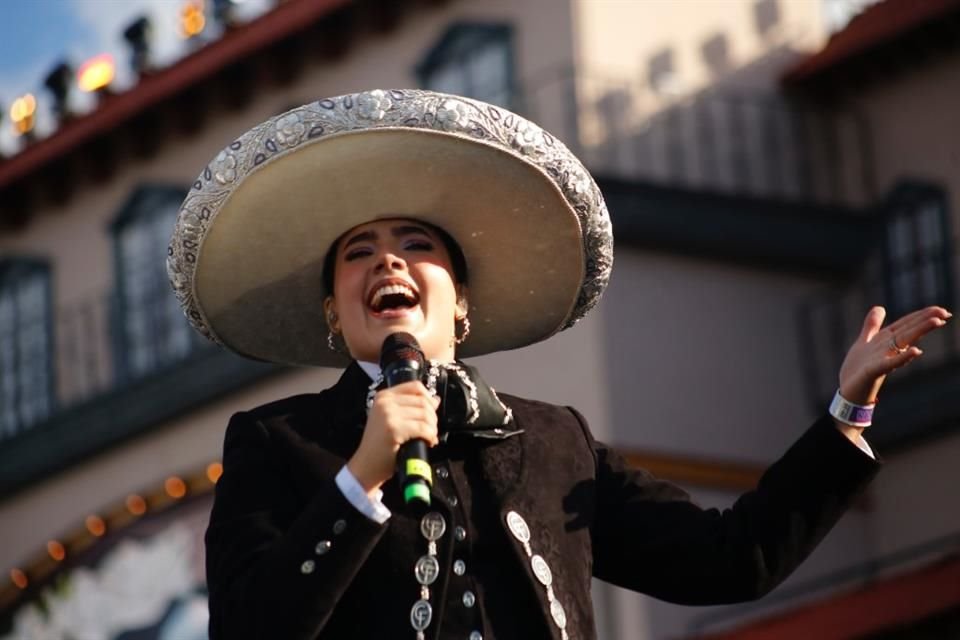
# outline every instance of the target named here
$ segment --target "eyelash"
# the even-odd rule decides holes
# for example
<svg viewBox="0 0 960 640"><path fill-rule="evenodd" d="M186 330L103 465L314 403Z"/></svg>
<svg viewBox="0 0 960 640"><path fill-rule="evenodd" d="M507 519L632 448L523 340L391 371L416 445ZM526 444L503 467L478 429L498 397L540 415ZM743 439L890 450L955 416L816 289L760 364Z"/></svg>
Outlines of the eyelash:
<svg viewBox="0 0 960 640"><path fill-rule="evenodd" d="M413 240L409 242L403 247L407 250L416 251L429 251L433 249L434 245L430 242L426 240Z"/></svg>
<svg viewBox="0 0 960 640"><path fill-rule="evenodd" d="M409 251L431 251L435 248L432 242L425 240L411 240L403 245L403 249ZM347 252L343 260L350 261L367 256L372 255L373 250L366 247L358 247Z"/></svg>

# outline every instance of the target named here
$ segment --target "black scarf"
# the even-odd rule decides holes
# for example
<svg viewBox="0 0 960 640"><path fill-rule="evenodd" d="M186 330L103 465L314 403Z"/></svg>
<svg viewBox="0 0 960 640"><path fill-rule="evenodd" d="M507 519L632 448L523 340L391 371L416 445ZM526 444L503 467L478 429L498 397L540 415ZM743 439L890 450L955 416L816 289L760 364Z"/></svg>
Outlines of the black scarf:
<svg viewBox="0 0 960 640"><path fill-rule="evenodd" d="M441 441L457 438L503 439L520 434L524 430L516 428L510 409L500 401L493 388L484 381L475 368L458 361L451 364L428 362L421 380L428 389L434 388L441 401L438 411L438 425ZM381 377L372 386L376 391L385 387Z"/></svg>

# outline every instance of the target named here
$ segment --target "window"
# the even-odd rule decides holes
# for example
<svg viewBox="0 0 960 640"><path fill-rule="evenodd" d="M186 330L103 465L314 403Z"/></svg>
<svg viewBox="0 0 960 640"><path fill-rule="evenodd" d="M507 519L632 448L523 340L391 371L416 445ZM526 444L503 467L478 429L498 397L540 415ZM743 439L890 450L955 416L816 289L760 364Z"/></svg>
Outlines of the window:
<svg viewBox="0 0 960 640"><path fill-rule="evenodd" d="M933 304L951 306L952 282L949 227L945 194L939 188L918 184L905 184L896 188L886 206L887 216L884 239L883 268L889 317L897 317L911 310Z"/></svg>
<svg viewBox="0 0 960 640"><path fill-rule="evenodd" d="M514 97L512 31L510 26L499 24L461 23L450 27L417 67L417 74L423 87L436 91L461 95L510 108Z"/></svg>
<svg viewBox="0 0 960 640"><path fill-rule="evenodd" d="M113 223L116 265L115 360L121 379L136 378L181 360L189 354L196 343L193 334L170 287L166 272L167 248L179 206L186 192L178 188L149 186L139 188L122 208Z"/></svg>
<svg viewBox="0 0 960 640"><path fill-rule="evenodd" d="M44 419L51 413L53 402L53 384L51 368L51 294L48 267L42 262L30 260L8 260L0 262L0 440L11 437Z"/></svg>

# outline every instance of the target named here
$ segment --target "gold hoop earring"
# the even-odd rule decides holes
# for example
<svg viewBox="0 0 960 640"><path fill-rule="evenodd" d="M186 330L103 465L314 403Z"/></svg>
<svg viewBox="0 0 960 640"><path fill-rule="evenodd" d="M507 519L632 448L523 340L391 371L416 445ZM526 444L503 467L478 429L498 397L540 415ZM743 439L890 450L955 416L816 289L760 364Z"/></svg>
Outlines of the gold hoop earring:
<svg viewBox="0 0 960 640"><path fill-rule="evenodd" d="M454 342L457 346L461 344L466 340L469 335L470 331L470 322L468 317L464 316L461 321L462 327L462 333L459 337L454 334Z"/></svg>

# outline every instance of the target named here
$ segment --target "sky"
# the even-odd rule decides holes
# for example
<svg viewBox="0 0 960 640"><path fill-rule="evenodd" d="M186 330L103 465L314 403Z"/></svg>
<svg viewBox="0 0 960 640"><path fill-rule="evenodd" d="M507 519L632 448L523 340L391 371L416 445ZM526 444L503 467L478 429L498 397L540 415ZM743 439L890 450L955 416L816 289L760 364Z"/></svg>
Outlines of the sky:
<svg viewBox="0 0 960 640"><path fill-rule="evenodd" d="M113 54L117 67L117 76L112 86L118 91L129 87L136 80L129 68L129 50L122 36L125 27L142 15L147 15L153 24L155 60L161 67L169 64L188 52L196 43L185 42L179 35L179 11L188 0L0 0L0 109L3 117L0 121L0 151L8 153L19 145L11 131L9 110L13 99L30 92L38 99L37 136L47 135L53 127L53 119L49 112L50 96L42 84L46 76L60 61L66 61L76 69L84 61L103 52ZM238 16L242 21L254 17L273 6L274 0L243 0L235 3ZM89 109L93 103L92 97L75 89L71 105L78 111ZM207 32L211 37L215 36L211 28Z"/></svg>

